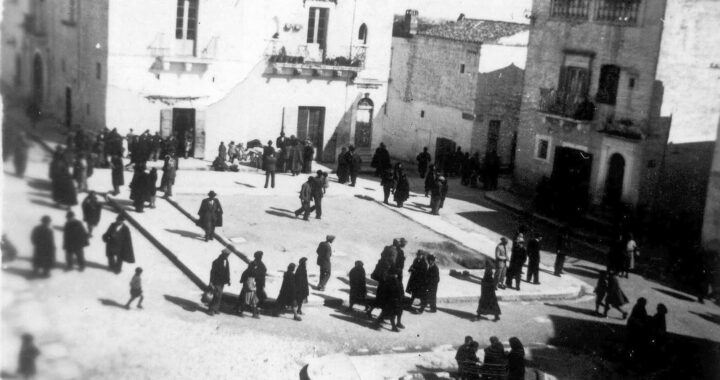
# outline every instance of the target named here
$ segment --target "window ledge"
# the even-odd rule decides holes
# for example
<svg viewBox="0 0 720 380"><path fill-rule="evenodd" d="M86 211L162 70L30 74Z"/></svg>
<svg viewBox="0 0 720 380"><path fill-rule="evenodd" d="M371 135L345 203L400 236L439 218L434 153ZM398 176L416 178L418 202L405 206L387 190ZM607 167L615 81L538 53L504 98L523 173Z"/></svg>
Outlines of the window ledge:
<svg viewBox="0 0 720 380"><path fill-rule="evenodd" d="M61 20L61 23L66 26L71 27L75 27L77 26L77 22L73 20Z"/></svg>

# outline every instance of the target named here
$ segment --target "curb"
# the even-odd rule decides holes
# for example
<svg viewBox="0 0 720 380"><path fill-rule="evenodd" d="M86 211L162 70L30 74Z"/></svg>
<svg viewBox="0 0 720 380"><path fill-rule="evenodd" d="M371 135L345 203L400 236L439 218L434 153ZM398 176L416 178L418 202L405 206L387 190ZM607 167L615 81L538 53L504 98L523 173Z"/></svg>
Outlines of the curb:
<svg viewBox="0 0 720 380"><path fill-rule="evenodd" d="M207 288L207 284L179 260L176 255L161 243L132 216L120 205L112 198L106 195L105 200L111 205L122 215L146 238L159 250L198 287L201 291L205 291Z"/></svg>

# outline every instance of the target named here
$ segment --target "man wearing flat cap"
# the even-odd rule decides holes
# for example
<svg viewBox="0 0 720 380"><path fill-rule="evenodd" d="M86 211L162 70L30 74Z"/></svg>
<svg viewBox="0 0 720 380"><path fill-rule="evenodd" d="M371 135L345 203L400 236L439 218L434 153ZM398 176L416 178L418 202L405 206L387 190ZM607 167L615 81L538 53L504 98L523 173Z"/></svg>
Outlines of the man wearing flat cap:
<svg viewBox="0 0 720 380"><path fill-rule="evenodd" d="M199 218L198 224L205 232L205 241L213 240L215 227L222 227L222 217L223 211L219 201L215 198L216 194L214 191L210 191L207 198L202 201L201 206L198 212Z"/></svg>
<svg viewBox="0 0 720 380"><path fill-rule="evenodd" d="M331 244L334 240L335 236L331 235L327 235L325 241L320 243L316 251L318 255L317 259L317 263L320 268L320 276L318 286L318 291L324 291L331 274L331 263L330 259L332 255L332 248Z"/></svg>

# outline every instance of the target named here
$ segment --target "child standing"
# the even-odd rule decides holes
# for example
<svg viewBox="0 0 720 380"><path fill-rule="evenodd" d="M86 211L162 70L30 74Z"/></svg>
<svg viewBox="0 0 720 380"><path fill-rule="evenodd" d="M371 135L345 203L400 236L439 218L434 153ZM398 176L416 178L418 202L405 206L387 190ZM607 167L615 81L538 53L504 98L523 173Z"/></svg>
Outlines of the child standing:
<svg viewBox="0 0 720 380"><path fill-rule="evenodd" d="M135 269L135 274L132 278L130 282L130 295L131 297L125 306L126 310L130 308L130 304L137 298L139 297L139 302L138 300L137 308L142 309L142 303L144 299L143 294L141 282L141 273L144 271L139 267Z"/></svg>

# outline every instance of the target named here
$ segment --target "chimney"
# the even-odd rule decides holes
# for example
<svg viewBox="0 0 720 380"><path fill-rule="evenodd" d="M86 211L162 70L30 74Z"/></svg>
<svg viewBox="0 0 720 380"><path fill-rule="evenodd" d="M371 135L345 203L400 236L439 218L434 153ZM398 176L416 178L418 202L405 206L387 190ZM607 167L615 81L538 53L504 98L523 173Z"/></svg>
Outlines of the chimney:
<svg viewBox="0 0 720 380"><path fill-rule="evenodd" d="M418 16L419 12L417 10L407 9L405 15L404 30L407 34L412 35L416 35L418 27Z"/></svg>
<svg viewBox="0 0 720 380"><path fill-rule="evenodd" d="M464 13L460 13L459 18L458 16L457 22L463 21L465 18L465 17Z"/></svg>

